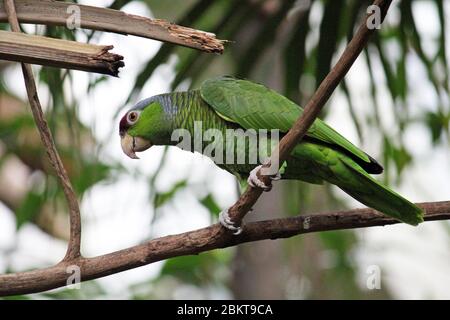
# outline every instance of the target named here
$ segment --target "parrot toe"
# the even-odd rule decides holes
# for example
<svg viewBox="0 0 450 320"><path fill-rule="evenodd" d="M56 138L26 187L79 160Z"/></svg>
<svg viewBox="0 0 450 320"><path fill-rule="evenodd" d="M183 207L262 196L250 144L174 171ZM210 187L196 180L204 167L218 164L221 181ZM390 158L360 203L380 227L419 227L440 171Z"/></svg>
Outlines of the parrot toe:
<svg viewBox="0 0 450 320"><path fill-rule="evenodd" d="M250 186L254 188L260 188L267 192L271 190L272 189L272 185L267 185L261 180L259 178L257 174L258 172L262 167L262 165L258 165L260 166L255 167L250 173L248 178L247 181ZM270 176L271 181L276 181L281 179L281 175L278 171L276 175Z"/></svg>
<svg viewBox="0 0 450 320"><path fill-rule="evenodd" d="M228 209L223 211L219 214L219 221L222 226L229 230L233 232L234 235L240 235L238 234L242 233L243 229L241 226L236 226L229 216Z"/></svg>

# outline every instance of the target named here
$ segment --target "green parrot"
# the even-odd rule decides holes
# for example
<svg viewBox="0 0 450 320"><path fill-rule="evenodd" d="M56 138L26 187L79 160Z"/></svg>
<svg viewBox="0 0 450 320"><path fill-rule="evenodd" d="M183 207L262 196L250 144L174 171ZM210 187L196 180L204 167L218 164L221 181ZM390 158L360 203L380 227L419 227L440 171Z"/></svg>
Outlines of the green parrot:
<svg viewBox="0 0 450 320"><path fill-rule="evenodd" d="M129 110L120 121L119 128L122 148L125 154L132 158L137 158L136 153L147 149L154 145L174 145L191 152L198 151L209 157L220 167L241 178L248 177L248 183L254 187L259 187L266 191L270 189L255 175L264 161L235 161L240 157L248 160L256 152L262 152L267 158L277 141L267 134L278 130L280 139L287 132L302 113L303 109L282 95L260 84L230 77L220 77L203 82L200 89L158 95L141 101ZM374 159L358 148L321 120L316 119L301 142L296 145L278 174L271 177L273 179L294 179L316 184L321 184L326 181L335 185L360 202L389 216L412 225L416 225L423 221L423 210L368 175L379 174L384 170ZM230 130L257 137L256 149L248 141L244 143L224 143L225 138L206 139L201 139L212 129L235 142L239 134L229 137L226 133ZM219 221L226 227L234 231L240 231L239 227L234 226L225 212ZM191 135L194 139L183 138L184 144L180 147L180 130ZM266 130L265 141L265 145L257 132ZM231 152L233 161L223 161L224 157L228 157ZM174 131L178 133L174 140Z"/></svg>

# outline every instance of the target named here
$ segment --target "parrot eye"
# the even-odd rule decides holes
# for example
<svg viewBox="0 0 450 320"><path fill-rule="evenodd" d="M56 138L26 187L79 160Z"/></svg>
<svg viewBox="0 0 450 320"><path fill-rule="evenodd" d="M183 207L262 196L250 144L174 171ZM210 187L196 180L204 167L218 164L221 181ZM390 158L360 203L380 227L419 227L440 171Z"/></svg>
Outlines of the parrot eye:
<svg viewBox="0 0 450 320"><path fill-rule="evenodd" d="M130 125L131 125L135 124L139 117L139 112L137 111L131 111L127 116L127 120Z"/></svg>

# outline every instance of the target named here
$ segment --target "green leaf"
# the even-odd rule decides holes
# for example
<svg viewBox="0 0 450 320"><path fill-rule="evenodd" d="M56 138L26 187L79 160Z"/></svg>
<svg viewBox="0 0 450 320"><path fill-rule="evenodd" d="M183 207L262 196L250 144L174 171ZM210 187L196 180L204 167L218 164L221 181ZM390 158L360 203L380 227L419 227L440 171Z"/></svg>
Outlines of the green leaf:
<svg viewBox="0 0 450 320"><path fill-rule="evenodd" d="M407 165L411 163L412 157L410 153L406 149L403 145L399 146L395 146L393 143L392 144L386 136L384 142L385 167L387 170L387 165L390 159L393 161L397 170L397 174L400 175L403 170ZM386 179L388 175L386 173L385 177Z"/></svg>
<svg viewBox="0 0 450 320"><path fill-rule="evenodd" d="M138 75L136 79L133 87L125 104L135 98L143 87L148 79L150 78L157 67L167 61L167 60L172 53L176 46L172 44L164 43L154 57L153 57L146 63L144 67ZM193 6L193 8L188 11L184 17L177 21L177 24L185 26L193 26L198 19L204 14L213 3L213 1L207 0L201 0Z"/></svg>
<svg viewBox="0 0 450 320"><path fill-rule="evenodd" d="M437 144L441 137L444 132L449 125L449 117L446 117L440 113L428 112L425 116L425 120L431 133L432 139L433 144Z"/></svg>
<svg viewBox="0 0 450 320"><path fill-rule="evenodd" d="M185 188L187 185L187 180L183 180L178 182L168 191L163 193L157 193L155 194L154 203L155 208L158 208L165 204L168 201L173 198L178 191Z"/></svg>
<svg viewBox="0 0 450 320"><path fill-rule="evenodd" d="M208 194L207 196L200 200L200 203L209 210L212 215L217 217L219 214L221 210L221 209L216 202L211 194Z"/></svg>
<svg viewBox="0 0 450 320"><path fill-rule="evenodd" d="M184 80L192 74L193 74L197 77L201 71L205 70L205 68L212 60L214 56L205 54L198 50L183 50L184 55L180 54L181 60L176 67L177 71L175 78L171 85L172 91ZM222 37L221 32L228 26L230 22L233 23L235 18L239 16L245 9L248 5L242 5L241 0L227 1L228 7L223 9L224 13L214 26L206 28L209 30L220 38ZM228 38L225 34L222 38L226 39Z"/></svg>
<svg viewBox="0 0 450 320"><path fill-rule="evenodd" d="M401 26L405 29L405 33L408 37L411 42L412 46L420 59L426 68L428 77L435 90L438 97L439 97L439 90L440 86L433 69L433 64L423 49L422 43L421 36L416 26L412 11L412 0L406 0L401 2L400 1L400 6L402 14L401 18ZM404 40L405 37L399 38Z"/></svg>
<svg viewBox="0 0 450 320"><path fill-rule="evenodd" d="M346 98L349 110L349 112L358 135L359 142L363 142L362 126L361 125L359 119L358 121L357 113L354 107L352 96L349 91L349 89L347 85L347 80L343 79L340 87L343 91Z"/></svg>
<svg viewBox="0 0 450 320"><path fill-rule="evenodd" d="M217 276L217 270L225 265L229 258L225 252L220 252L212 251L197 255L181 256L167 260L161 271L160 276L172 276L186 282L192 283L197 285L214 281Z"/></svg>
<svg viewBox="0 0 450 320"><path fill-rule="evenodd" d="M436 5L438 9L438 12L440 25L439 48L438 55L443 65L445 70L449 70L448 65L446 50L446 25L445 12L442 0L435 0ZM445 72L444 79L444 87L448 94L450 91L449 80L449 76L448 72Z"/></svg>
<svg viewBox="0 0 450 320"><path fill-rule="evenodd" d="M22 202L20 206L16 212L16 226L18 230L23 224L32 220L38 215L42 207L46 200L44 195L34 191L30 191Z"/></svg>
<svg viewBox="0 0 450 320"><path fill-rule="evenodd" d="M304 64L306 55L305 46L306 37L309 31L309 18L310 8L301 13L295 26L295 29L284 50L284 58L285 62L284 66L285 78L285 92L286 96L297 103L301 103L300 98L300 79L303 72Z"/></svg>
<svg viewBox="0 0 450 320"><path fill-rule="evenodd" d="M284 0L278 10L263 24L261 29L256 33L255 40L248 44L244 53L239 59L239 62L237 68L236 75L241 78L246 78L252 69L254 67L269 45L273 44L279 26L294 3L294 0Z"/></svg>
<svg viewBox="0 0 450 320"><path fill-rule="evenodd" d="M342 0L329 0L326 4L320 28L320 37L318 45L316 72L316 86L317 88L330 70L332 58L335 52L338 43L339 29L341 21L341 11L345 6Z"/></svg>
<svg viewBox="0 0 450 320"><path fill-rule="evenodd" d="M385 54L384 48L383 47L381 38L378 33L375 33L373 39L383 68L387 83L387 85L393 101L395 101L399 94L397 89L395 76L393 71Z"/></svg>
<svg viewBox="0 0 450 320"><path fill-rule="evenodd" d="M112 169L112 167L108 165L98 162L86 162L82 164L82 174L76 176L72 178L73 186L77 194L83 194L84 192L95 184L107 178Z"/></svg>

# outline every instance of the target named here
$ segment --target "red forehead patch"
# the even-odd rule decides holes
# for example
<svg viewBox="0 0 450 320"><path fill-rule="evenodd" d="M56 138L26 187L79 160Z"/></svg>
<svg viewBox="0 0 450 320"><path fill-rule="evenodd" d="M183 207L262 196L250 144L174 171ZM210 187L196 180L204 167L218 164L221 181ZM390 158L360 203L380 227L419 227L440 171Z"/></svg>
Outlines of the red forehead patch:
<svg viewBox="0 0 450 320"><path fill-rule="evenodd" d="M124 136L129 127L130 127L127 120L128 111L122 118L120 121L119 126L119 132L120 136Z"/></svg>

